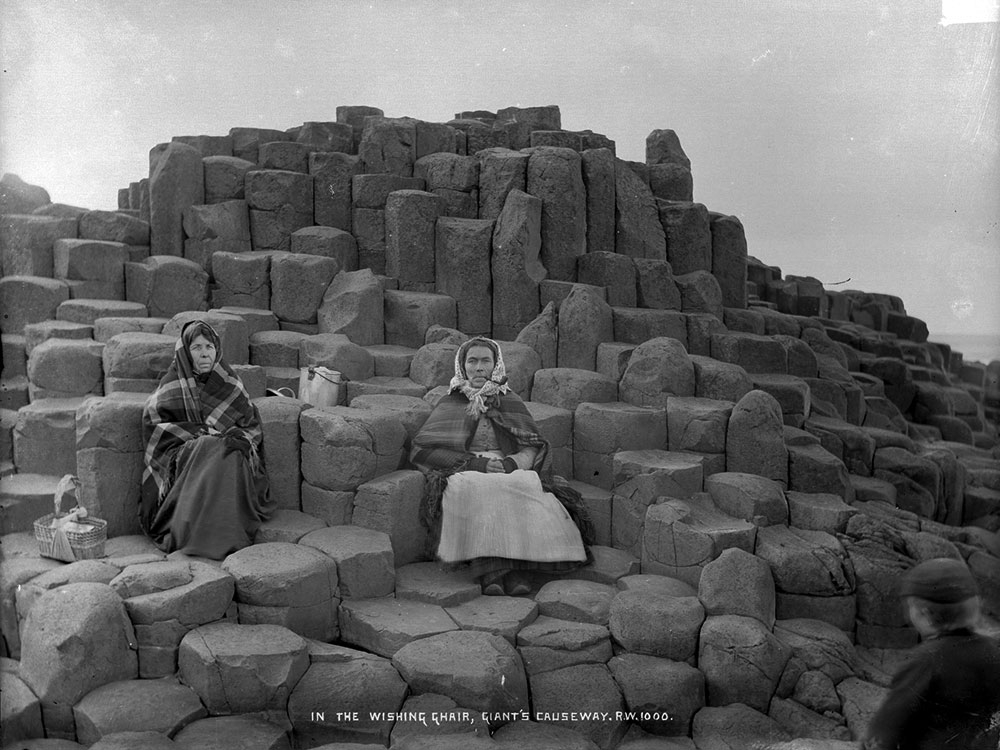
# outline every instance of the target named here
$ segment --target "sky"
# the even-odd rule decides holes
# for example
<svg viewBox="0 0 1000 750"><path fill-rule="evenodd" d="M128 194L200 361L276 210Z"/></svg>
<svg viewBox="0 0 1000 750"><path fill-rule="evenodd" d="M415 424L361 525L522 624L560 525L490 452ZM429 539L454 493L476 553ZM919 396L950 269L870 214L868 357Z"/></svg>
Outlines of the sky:
<svg viewBox="0 0 1000 750"><path fill-rule="evenodd" d="M817 277L832 289L861 289L895 294L936 333L1000 334L1000 106L997 22L941 23L944 9L952 20L977 7L996 19L996 0L826 0L548 0L409 0L360 2L346 0L4 0L0 2L0 169L47 188L53 201L91 208L115 208L118 188L147 175L149 149L177 135L224 134L237 125L286 129L308 121L334 120L337 105L373 105L392 115L444 122L463 110L558 104L565 130L591 129L615 140L619 157L642 162L646 135L656 128L674 129L692 163L695 199L712 210L739 216L746 229L750 254L788 274Z"/></svg>

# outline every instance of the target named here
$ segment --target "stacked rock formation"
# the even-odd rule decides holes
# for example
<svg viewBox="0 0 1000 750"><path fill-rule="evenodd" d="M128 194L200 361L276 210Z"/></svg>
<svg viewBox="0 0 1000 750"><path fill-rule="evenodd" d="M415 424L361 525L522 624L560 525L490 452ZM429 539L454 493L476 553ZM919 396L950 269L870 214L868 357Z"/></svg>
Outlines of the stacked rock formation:
<svg viewBox="0 0 1000 750"><path fill-rule="evenodd" d="M741 222L693 201L691 166L674 132L655 129L646 141L646 163L623 162L603 135L563 130L557 106L462 113L446 124L387 117L375 107L339 107L334 122L310 122L287 131L234 127L227 136L184 136L151 149L149 175L119 191L117 212L51 204L47 192L8 175L2 180L2 456L2 744L46 736L52 748L355 748L361 743L401 748L705 748L747 746L850 748L915 638L894 593L900 574L920 560L944 556L964 560L980 585L990 617L1000 616L1000 464L997 447L1000 364L965 363L890 295L828 291L814 278L788 275L749 256ZM457 345L475 333L499 338L512 380L551 445L553 470L571 480L587 501L598 534L593 564L561 579L540 579L530 597L482 597L477 583L428 559L418 516L425 478L407 464L408 444L448 382ZM135 509L143 461L141 407L169 363L177 333L193 316L208 319L261 411L269 482L280 509L250 546L218 564L161 553L139 534ZM106 558L66 564L39 557L30 524L50 510L55 483L64 472L80 476L83 504L110 524ZM297 387L298 367L326 365L347 375L345 406L325 408L264 394L267 388Z"/></svg>

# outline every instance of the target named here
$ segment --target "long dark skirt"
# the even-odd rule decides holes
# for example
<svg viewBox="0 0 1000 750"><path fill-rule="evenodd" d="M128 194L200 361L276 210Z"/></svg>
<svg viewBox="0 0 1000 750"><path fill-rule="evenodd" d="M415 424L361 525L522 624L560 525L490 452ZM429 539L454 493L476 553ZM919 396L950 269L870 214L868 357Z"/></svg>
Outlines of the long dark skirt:
<svg viewBox="0 0 1000 750"><path fill-rule="evenodd" d="M175 480L151 523L150 535L159 548L167 552L178 551L191 556L220 559L251 544L258 527L273 513L273 504L268 499L266 475L262 473L255 476L243 454L237 451L225 454L225 439L215 436L202 436L186 443L179 449Z"/></svg>

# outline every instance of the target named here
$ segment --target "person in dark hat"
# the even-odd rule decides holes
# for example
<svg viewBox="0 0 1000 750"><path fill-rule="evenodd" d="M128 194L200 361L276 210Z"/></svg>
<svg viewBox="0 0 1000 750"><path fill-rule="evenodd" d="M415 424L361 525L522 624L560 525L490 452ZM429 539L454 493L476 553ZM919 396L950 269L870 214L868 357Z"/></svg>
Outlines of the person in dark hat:
<svg viewBox="0 0 1000 750"><path fill-rule="evenodd" d="M900 594L910 620L923 639L907 664L894 676L886 699L872 718L861 746L864 750L997 750L1000 746L1000 643L975 631L980 618L980 600L976 584L963 561L941 558L922 562L904 575Z"/></svg>

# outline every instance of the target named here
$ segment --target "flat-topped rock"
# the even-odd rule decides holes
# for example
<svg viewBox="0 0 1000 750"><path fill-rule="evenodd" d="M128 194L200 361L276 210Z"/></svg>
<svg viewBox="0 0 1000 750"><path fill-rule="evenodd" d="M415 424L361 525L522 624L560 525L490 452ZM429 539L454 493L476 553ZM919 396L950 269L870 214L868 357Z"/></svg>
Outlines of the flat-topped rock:
<svg viewBox="0 0 1000 750"><path fill-rule="evenodd" d="M196 691L173 680L128 680L109 683L89 692L73 709L78 739L83 743L90 745L109 735L128 730L158 732L171 736L191 722L208 715Z"/></svg>
<svg viewBox="0 0 1000 750"><path fill-rule="evenodd" d="M317 549L336 562L341 597L347 599L364 599L384 596L392 593L394 589L394 569L391 539L387 533L357 526L331 526L314 531L299 539L299 545Z"/></svg>
<svg viewBox="0 0 1000 750"><path fill-rule="evenodd" d="M42 702L73 704L96 687L105 683L138 677L138 666L134 648L135 635L120 598L108 584L83 582L68 584L43 593L32 606L22 628L20 676Z"/></svg>
<svg viewBox="0 0 1000 750"><path fill-rule="evenodd" d="M628 552L607 546L591 545L590 550L593 561L584 566L573 571L571 576L576 579L614 586L621 577L637 574L639 570L640 561Z"/></svg>
<svg viewBox="0 0 1000 750"><path fill-rule="evenodd" d="M691 585L697 585L703 567L726 549L735 547L749 552L753 551L758 530L753 524L733 518L718 511L707 496L699 494L685 500L669 500L651 506L646 516L642 540L642 572L680 578Z"/></svg>
<svg viewBox="0 0 1000 750"><path fill-rule="evenodd" d="M56 311L56 320L64 320L69 322L92 326L98 318L128 317L133 318L142 318L149 317L149 313L145 305L140 302L127 302L119 300L105 299L69 299L60 304Z"/></svg>
<svg viewBox="0 0 1000 750"><path fill-rule="evenodd" d="M0 507L3 511L0 515L0 533L7 534L18 531L32 531L34 521L47 513L51 513L53 497L60 478L58 476L34 474L14 474L0 478Z"/></svg>
<svg viewBox="0 0 1000 750"><path fill-rule="evenodd" d="M635 555L640 555L643 524L648 507L663 498L685 498L701 491L703 482L702 457L657 450L621 451L613 456L614 483L612 528L614 545Z"/></svg>
<svg viewBox="0 0 1000 750"><path fill-rule="evenodd" d="M338 649L340 658L313 662L307 671L294 687L288 702L288 714L296 743L300 746L319 747L321 743L388 742L393 725L392 715L399 712L408 687L387 659L341 647L333 647ZM322 747L363 747L355 744L323 744Z"/></svg>
<svg viewBox="0 0 1000 750"><path fill-rule="evenodd" d="M466 602L445 609L448 614L462 630L480 631L502 636L513 645L518 631L537 617L539 609L539 604L529 599L516 597L481 596Z"/></svg>
<svg viewBox="0 0 1000 750"><path fill-rule="evenodd" d="M180 645L178 665L181 679L194 690L211 714L248 713L285 708L292 686L304 675L309 663L306 642L299 636L280 626L216 623L194 629L185 636Z"/></svg>
<svg viewBox="0 0 1000 750"><path fill-rule="evenodd" d="M633 353L620 383L621 400L640 406L666 407L669 396L695 396L695 375L694 366L682 342L670 337L660 337L646 341L638 346Z"/></svg>
<svg viewBox="0 0 1000 750"><path fill-rule="evenodd" d="M390 658L405 645L417 640L459 629L442 607L422 602L386 597L375 599L350 599L343 602L339 611L342 641Z"/></svg>
<svg viewBox="0 0 1000 750"><path fill-rule="evenodd" d="M119 731L104 736L97 742L90 746L96 750L171 750L178 746L164 734L154 731Z"/></svg>
<svg viewBox="0 0 1000 750"><path fill-rule="evenodd" d="M303 537L311 532L327 527L325 522L305 513L287 508L277 508L269 519L262 523L254 538L254 544L274 542L296 543Z"/></svg>
<svg viewBox="0 0 1000 750"><path fill-rule="evenodd" d="M282 542L272 542L250 546L232 554L223 561L222 569L234 577L241 623L261 623L280 624L305 637L328 640L337 636L336 608L339 603L337 570L334 561L319 551L305 545Z"/></svg>
<svg viewBox="0 0 1000 750"><path fill-rule="evenodd" d="M788 522L788 504L781 485L776 481L754 474L738 472L726 472L711 475L705 479L705 488L718 508L731 516L752 522L760 526L782 524Z"/></svg>
<svg viewBox="0 0 1000 750"><path fill-rule="evenodd" d="M517 645L527 673L531 675L580 664L605 664L612 656L612 647L607 626L551 618L542 615L520 630L517 636Z"/></svg>
<svg viewBox="0 0 1000 750"><path fill-rule="evenodd" d="M164 591L189 584L194 578L190 563L182 560L159 560L146 563L140 563L129 565L121 570L109 583L123 599L127 599Z"/></svg>
<svg viewBox="0 0 1000 750"><path fill-rule="evenodd" d="M839 494L788 492L786 496L788 501L789 515L789 525L799 528L823 531L833 534L845 532L849 520L857 511L845 503Z"/></svg>
<svg viewBox="0 0 1000 750"><path fill-rule="evenodd" d="M736 615L755 618L769 629L773 628L775 617L775 590L773 578L767 562L744 550L730 548L722 552L720 556L705 566L699 584L698 595L708 615Z"/></svg>
<svg viewBox="0 0 1000 750"><path fill-rule="evenodd" d="M698 634L705 617L705 610L696 596L676 596L661 588L638 587L618 592L612 603L609 620L609 629L615 641L628 651L693 663L697 649Z"/></svg>
<svg viewBox="0 0 1000 750"><path fill-rule="evenodd" d="M432 693L445 695L470 708L489 713L519 711L528 709L528 686L521 660L513 646L500 636L482 632L464 630L435 635L417 640L404 646L395 653L393 664L415 694Z"/></svg>
<svg viewBox="0 0 1000 750"><path fill-rule="evenodd" d="M617 593L615 588L606 584L572 579L565 579L546 583L535 597L540 614L553 618L585 622L602 625L606 625L611 602Z"/></svg>
<svg viewBox="0 0 1000 750"><path fill-rule="evenodd" d="M533 711L537 720L548 721L581 733L602 748L614 747L624 734L626 727L624 721L616 718L623 711L625 704L620 689L605 664L582 664L533 675L530 680ZM604 721L600 716L610 713L611 721Z"/></svg>
<svg viewBox="0 0 1000 750"><path fill-rule="evenodd" d="M192 750L290 750L290 745L284 728L254 716L243 715L239 716L218 716L206 718L192 723L180 731L174 738L177 745Z"/></svg>
<svg viewBox="0 0 1000 750"><path fill-rule="evenodd" d="M392 553L390 564L403 565L420 560L426 559L426 531L420 521L420 508L424 496L425 478L421 472L412 469L389 472L359 486L356 492L351 520L353 526L368 529L388 535ZM345 568L349 590L357 589L357 584L351 580L351 573ZM421 400L410 397L403 397L410 399L429 412L429 406ZM381 548L383 541L379 538L371 543L372 549ZM372 591L370 584L365 590Z"/></svg>
<svg viewBox="0 0 1000 750"><path fill-rule="evenodd" d="M657 735L684 736L689 732L692 718L705 704L705 679L703 673L694 666L648 655L634 654L620 654L611 659L608 666L621 689L627 705L632 710L647 718L640 718L637 724L645 730Z"/></svg>
<svg viewBox="0 0 1000 750"><path fill-rule="evenodd" d="M434 562L418 562L399 567L396 571L395 595L397 599L405 599L432 604L447 608L456 606L480 597L482 587L470 574L459 571L449 571L444 569L441 564Z"/></svg>
<svg viewBox="0 0 1000 750"><path fill-rule="evenodd" d="M531 401L574 411L583 402L602 403L615 402L618 398L618 390L617 383L604 375L588 370L561 367L550 369L540 369L535 372L533 385L531 391Z"/></svg>

